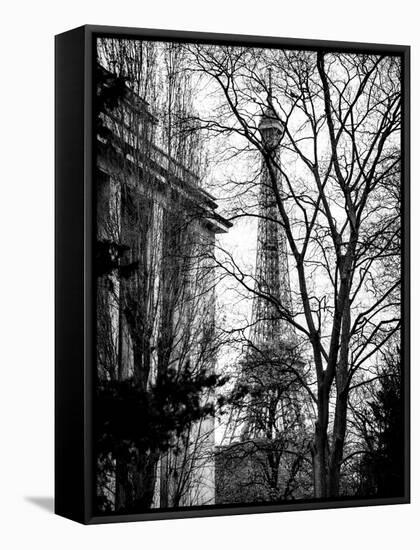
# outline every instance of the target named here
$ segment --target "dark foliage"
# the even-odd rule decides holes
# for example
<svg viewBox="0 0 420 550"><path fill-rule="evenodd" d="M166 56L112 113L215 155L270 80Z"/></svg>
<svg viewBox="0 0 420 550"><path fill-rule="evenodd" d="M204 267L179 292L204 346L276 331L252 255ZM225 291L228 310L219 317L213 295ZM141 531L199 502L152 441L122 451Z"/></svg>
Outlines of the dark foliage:
<svg viewBox="0 0 420 550"><path fill-rule="evenodd" d="M127 459L131 448L135 447L141 453L159 450L164 451L171 447L176 437L182 437L187 426L198 420L214 414L214 405L200 402L204 390L211 390L223 384L224 380L213 374L200 373L193 376L186 370L183 374L170 369L163 376L159 377L155 385L144 391L130 379L119 381L101 381L98 387L97 394L95 425L99 453L104 456L111 452L114 457Z"/></svg>
<svg viewBox="0 0 420 550"><path fill-rule="evenodd" d="M102 113L112 113L128 95L129 91L126 84L126 79L122 76L118 76L107 71L99 65L97 65L96 78L97 91L95 101L96 124L95 126L97 134L108 143L108 147L113 147L112 142L114 137L112 131L106 125L100 115Z"/></svg>
<svg viewBox="0 0 420 550"><path fill-rule="evenodd" d="M129 278L135 271L139 264L138 261L125 264L121 261L130 247L106 240L102 240L96 243L95 271L97 277L108 275L117 269L120 278Z"/></svg>
<svg viewBox="0 0 420 550"><path fill-rule="evenodd" d="M360 465L362 482L360 492L365 495L369 494L382 497L392 497L404 495L404 420L401 396L401 373L400 352L398 348L395 354L387 356L379 387L375 392L373 398L368 404L368 412L371 427L366 436L366 443L367 451Z"/></svg>

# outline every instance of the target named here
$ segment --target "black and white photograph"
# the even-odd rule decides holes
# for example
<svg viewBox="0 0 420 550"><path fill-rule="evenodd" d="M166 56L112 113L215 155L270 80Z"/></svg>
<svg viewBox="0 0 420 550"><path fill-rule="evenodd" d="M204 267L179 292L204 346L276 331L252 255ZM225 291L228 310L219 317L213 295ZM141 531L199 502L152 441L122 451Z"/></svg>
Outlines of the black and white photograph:
<svg viewBox="0 0 420 550"><path fill-rule="evenodd" d="M143 513L147 511L404 497L405 456L404 375L401 340L402 322L402 57L398 54L298 47L275 47L97 35L94 48L94 204L95 365L93 395L94 507L96 515Z"/></svg>
<svg viewBox="0 0 420 550"><path fill-rule="evenodd" d="M1 349L2 391L0 402L2 483L0 547L9 550L124 550L134 548L160 550L411 550L417 548L420 505L420 401L419 397L420 273L420 164L415 161L420 145L420 40L416 3L356 0L339 4L333 0L291 2L239 0L194 1L74 0L69 3L21 0L2 5L2 193L0 222L3 248Z"/></svg>

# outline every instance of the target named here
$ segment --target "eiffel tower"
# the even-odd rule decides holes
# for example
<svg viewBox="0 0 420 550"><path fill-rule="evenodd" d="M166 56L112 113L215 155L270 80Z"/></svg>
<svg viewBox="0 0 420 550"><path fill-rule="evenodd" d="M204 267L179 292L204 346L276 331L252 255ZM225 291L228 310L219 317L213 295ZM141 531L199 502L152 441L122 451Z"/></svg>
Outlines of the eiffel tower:
<svg viewBox="0 0 420 550"><path fill-rule="evenodd" d="M296 356L296 335L291 324L285 318L292 313L292 301L287 251L287 238L281 219L272 180L266 160L262 157L259 196L259 213L257 235L257 246L255 276L255 293L252 305L252 322L242 365L241 382L249 388L245 409L242 406L241 435L242 440L275 438L287 421L286 416L291 413L295 403L292 379L288 366L292 362L296 364L300 363ZM267 104L259 123L259 129L265 149L273 157L272 167L280 200L284 197L280 167L280 146L284 131L284 126L273 105L271 74L270 70ZM288 402L283 398L287 395Z"/></svg>

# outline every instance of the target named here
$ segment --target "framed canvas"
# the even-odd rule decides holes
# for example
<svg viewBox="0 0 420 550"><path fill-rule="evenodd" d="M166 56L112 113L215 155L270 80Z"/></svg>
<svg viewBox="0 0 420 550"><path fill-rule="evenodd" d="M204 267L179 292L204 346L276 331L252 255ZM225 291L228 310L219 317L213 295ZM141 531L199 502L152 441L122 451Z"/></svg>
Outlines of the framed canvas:
<svg viewBox="0 0 420 550"><path fill-rule="evenodd" d="M409 46L401 46L92 26L84 26L56 36L56 471L55 513L83 523L94 523L403 503L409 503Z"/></svg>

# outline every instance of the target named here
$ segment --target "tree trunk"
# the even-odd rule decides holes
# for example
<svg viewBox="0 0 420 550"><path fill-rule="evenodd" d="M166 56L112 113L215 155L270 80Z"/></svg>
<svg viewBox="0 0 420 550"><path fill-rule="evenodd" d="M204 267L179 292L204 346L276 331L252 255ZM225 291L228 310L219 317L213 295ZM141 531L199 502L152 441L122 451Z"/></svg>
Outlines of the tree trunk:
<svg viewBox="0 0 420 550"><path fill-rule="evenodd" d="M347 391L344 390L338 394L336 404L334 425L333 434L332 449L328 465L328 486L327 493L329 497L338 497L340 493L340 476L341 464L343 457L343 452L347 420Z"/></svg>
<svg viewBox="0 0 420 550"><path fill-rule="evenodd" d="M340 493L340 475L346 431L347 421L348 395L348 360L350 329L351 319L349 295L348 292L344 302L341 335L341 343L339 359L336 370L336 398L334 422L332 443L331 448L331 453L328 466L328 497L338 497Z"/></svg>
<svg viewBox="0 0 420 550"><path fill-rule="evenodd" d="M160 453L155 451L145 456L143 454L139 456L136 464L133 470L134 501L133 506L134 510L139 512L150 509L153 503L153 499L155 491L157 473L157 469Z"/></svg>
<svg viewBox="0 0 420 550"><path fill-rule="evenodd" d="M325 498L327 495L327 470L326 466L327 458L327 445L324 436L321 434L317 423L314 441L312 448L313 474L314 496L316 498Z"/></svg>
<svg viewBox="0 0 420 550"><path fill-rule="evenodd" d="M169 505L169 470L168 472L169 459L168 455L169 451L162 455L161 459L160 474L160 508L167 508Z"/></svg>
<svg viewBox="0 0 420 550"><path fill-rule="evenodd" d="M127 466L126 462L120 459L116 459L115 482L115 512L122 511L127 509L129 499L130 491Z"/></svg>
<svg viewBox="0 0 420 550"><path fill-rule="evenodd" d="M327 432L328 426L328 394L324 382L318 385L318 417L316 422L314 439L311 451L312 452L313 470L314 498L325 498L327 495L327 474L328 452L328 436Z"/></svg>

